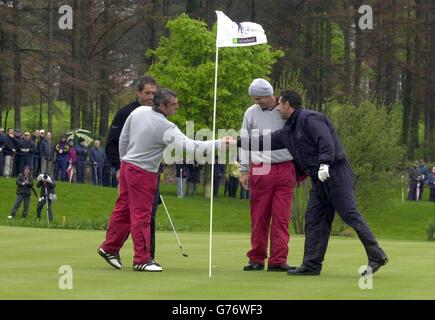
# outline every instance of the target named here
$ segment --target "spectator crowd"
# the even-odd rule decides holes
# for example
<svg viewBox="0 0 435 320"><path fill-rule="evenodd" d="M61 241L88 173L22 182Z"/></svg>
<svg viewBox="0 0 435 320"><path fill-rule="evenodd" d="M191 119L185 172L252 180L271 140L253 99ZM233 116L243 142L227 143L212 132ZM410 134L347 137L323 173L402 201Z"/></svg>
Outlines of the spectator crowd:
<svg viewBox="0 0 435 320"><path fill-rule="evenodd" d="M92 147L88 147L84 139L80 137L73 138L63 134L58 141L54 141L51 132L45 132L45 130L35 130L33 133L27 132L22 133L20 129L16 129L8 128L5 133L4 128L0 128L0 175L7 178L18 177L20 173L23 173L25 167L29 167L33 178L37 178L41 174L47 174L53 177L55 181L68 181L72 183L83 183L92 181L93 185L117 187L117 182L114 169L112 169L107 159L105 151L101 146L101 140L95 140Z"/></svg>
<svg viewBox="0 0 435 320"><path fill-rule="evenodd" d="M414 162L413 166L409 169L408 176L409 180L408 193L408 201L422 201L426 185L429 189L429 199L431 202L435 202L435 166L430 170L423 159Z"/></svg>

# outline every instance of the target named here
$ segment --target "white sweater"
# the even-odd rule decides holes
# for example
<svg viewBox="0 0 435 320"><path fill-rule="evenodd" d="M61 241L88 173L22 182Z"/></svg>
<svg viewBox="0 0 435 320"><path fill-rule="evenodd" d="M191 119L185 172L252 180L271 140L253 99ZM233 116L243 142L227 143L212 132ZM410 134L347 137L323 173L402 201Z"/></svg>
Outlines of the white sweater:
<svg viewBox="0 0 435 320"><path fill-rule="evenodd" d="M193 153L197 147L207 148L212 147L220 148L221 141L197 141L187 138L179 129L175 124L170 121L162 114L154 110L150 107L142 106L133 111L127 120L124 126L120 137L119 148L120 160L130 163L150 172L157 173L162 160L165 148L170 144L177 148L183 148L189 153Z"/></svg>

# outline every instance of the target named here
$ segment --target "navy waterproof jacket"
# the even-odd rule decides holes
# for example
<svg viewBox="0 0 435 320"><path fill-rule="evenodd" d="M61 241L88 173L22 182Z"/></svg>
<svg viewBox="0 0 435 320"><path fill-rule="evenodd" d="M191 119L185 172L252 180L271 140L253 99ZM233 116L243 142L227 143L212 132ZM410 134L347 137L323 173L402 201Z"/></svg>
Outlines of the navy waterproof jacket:
<svg viewBox="0 0 435 320"><path fill-rule="evenodd" d="M293 157L298 169L298 176L303 174L300 170L308 174L312 177L317 177L318 169L321 164L326 164L333 166L342 161L346 158L345 153L334 127L329 119L324 115L318 112L301 108L297 108L288 120L283 128L272 133L271 138L271 150L278 150L287 148ZM263 138L259 142L260 150L263 149Z"/></svg>
<svg viewBox="0 0 435 320"><path fill-rule="evenodd" d="M86 162L88 157L88 151L87 147L79 144L75 146L77 157L78 162Z"/></svg>

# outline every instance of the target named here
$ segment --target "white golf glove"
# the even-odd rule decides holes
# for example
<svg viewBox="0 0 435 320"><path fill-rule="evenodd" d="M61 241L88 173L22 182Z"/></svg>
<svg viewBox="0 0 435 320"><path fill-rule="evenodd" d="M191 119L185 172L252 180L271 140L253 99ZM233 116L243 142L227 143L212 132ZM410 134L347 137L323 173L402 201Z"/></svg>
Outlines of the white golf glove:
<svg viewBox="0 0 435 320"><path fill-rule="evenodd" d="M43 176L45 175L41 174L37 177L37 181L42 181L43 180Z"/></svg>
<svg viewBox="0 0 435 320"><path fill-rule="evenodd" d="M321 164L319 169L318 176L318 177L321 182L325 182L329 177L330 179L329 169L329 165L325 164Z"/></svg>

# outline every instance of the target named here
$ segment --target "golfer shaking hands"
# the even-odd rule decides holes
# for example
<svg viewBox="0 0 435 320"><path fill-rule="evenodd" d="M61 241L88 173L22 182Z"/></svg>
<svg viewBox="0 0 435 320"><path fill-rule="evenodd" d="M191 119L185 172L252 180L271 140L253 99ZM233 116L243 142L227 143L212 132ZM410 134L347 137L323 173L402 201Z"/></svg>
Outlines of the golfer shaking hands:
<svg viewBox="0 0 435 320"><path fill-rule="evenodd" d="M305 245L303 262L301 266L288 270L287 275L316 275L320 274L330 235L334 215L337 210L343 221L355 230L364 247L368 257L368 268L363 272L363 276L371 274L377 271L388 262L387 254L380 248L374 235L356 206L354 191L355 178L335 129L329 119L321 113L302 108L302 98L297 92L290 90L282 92L279 101L278 110L287 121L283 129L271 133L271 150L278 150L286 147L293 156L299 174L307 174L311 177L312 185L312 190L305 218ZM243 139L239 139L237 144L246 150L251 148ZM262 143L264 139L260 139L260 150L264 149Z"/></svg>
<svg viewBox="0 0 435 320"><path fill-rule="evenodd" d="M167 118L174 115L179 107L176 93L168 89L159 89L154 98L154 107L140 107L131 113L125 124L120 137L119 152L121 160L120 181L120 191L116 204L109 222L106 239L97 252L112 266L118 269L122 267L119 252L125 241L125 235L130 231L134 246L133 271L162 272L162 267L151 258L150 251L150 226L154 197L158 181L158 170L162 160L165 148L170 144L183 148L190 153L199 147L207 148L220 147L221 141L195 141L186 137L174 123L170 122ZM229 143L228 139L223 139L222 142Z"/></svg>

